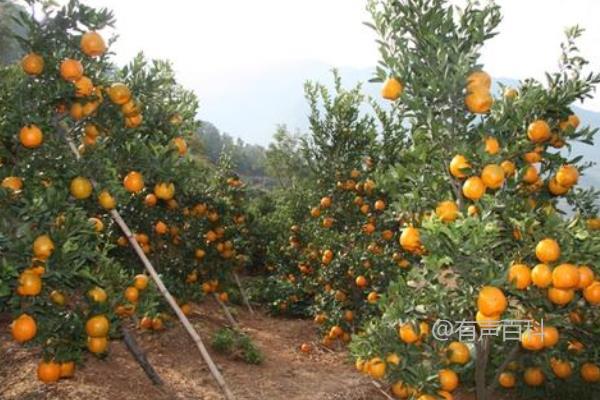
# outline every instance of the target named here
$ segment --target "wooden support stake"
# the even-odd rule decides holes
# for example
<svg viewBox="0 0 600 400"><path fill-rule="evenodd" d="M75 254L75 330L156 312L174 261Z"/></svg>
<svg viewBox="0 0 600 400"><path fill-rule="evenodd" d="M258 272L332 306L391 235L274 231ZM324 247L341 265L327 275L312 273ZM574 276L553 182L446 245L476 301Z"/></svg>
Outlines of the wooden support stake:
<svg viewBox="0 0 600 400"><path fill-rule="evenodd" d="M232 315L225 303L222 302L219 297L215 292L213 295L216 302L220 305L223 310L225 315L229 322L231 326L237 330L239 330L239 325Z"/></svg>
<svg viewBox="0 0 600 400"><path fill-rule="evenodd" d="M170 306L196 345L200 352L211 373L224 393L227 400L234 400L235 398L217 367L210 356L202 340L195 329L181 310L179 306L164 284L157 272L137 241L129 227L118 212L114 209L109 212L113 219L121 229L129 241L131 245L149 274L155 283L157 288ZM65 129L60 125L56 127L62 131L69 146L77 159L81 157L75 145L68 135ZM95 182L92 182L95 187Z"/></svg>
<svg viewBox="0 0 600 400"><path fill-rule="evenodd" d="M164 384L160 376L153 367L148 360L145 353L142 350L137 343L135 339L124 325L122 325L121 330L123 335L123 339L127 347L154 385L161 386Z"/></svg>
<svg viewBox="0 0 600 400"><path fill-rule="evenodd" d="M246 306L251 314L254 314L254 311L250 304L249 300L243 287L239 278L238 274L235 272L233 272L234 279L240 291L243 300Z"/></svg>
<svg viewBox="0 0 600 400"><path fill-rule="evenodd" d="M371 380L371 382L378 390L383 396L390 400L396 400L391 396L387 393L387 392L383 390L382 386L377 382L373 380Z"/></svg>

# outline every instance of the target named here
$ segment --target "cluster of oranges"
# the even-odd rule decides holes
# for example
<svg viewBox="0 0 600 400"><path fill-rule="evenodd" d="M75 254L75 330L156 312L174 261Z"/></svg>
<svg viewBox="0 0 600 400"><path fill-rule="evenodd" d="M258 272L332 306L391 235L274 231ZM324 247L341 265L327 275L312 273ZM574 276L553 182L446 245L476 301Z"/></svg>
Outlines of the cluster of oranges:
<svg viewBox="0 0 600 400"><path fill-rule="evenodd" d="M470 112L477 114L488 113L493 103L493 98L490 93L491 85L491 78L485 71L477 71L470 74L467 79L467 84L466 88L467 94L465 98L465 104Z"/></svg>

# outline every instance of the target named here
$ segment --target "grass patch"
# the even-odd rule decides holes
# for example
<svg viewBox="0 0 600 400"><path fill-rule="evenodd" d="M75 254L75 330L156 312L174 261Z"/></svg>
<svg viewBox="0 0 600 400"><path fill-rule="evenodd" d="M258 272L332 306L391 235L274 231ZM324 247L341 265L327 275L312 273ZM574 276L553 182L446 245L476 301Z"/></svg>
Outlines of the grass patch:
<svg viewBox="0 0 600 400"><path fill-rule="evenodd" d="M264 359L264 356L258 347L256 347L249 336L241 332L228 328L220 328L215 334L210 345L218 352L229 355L237 359L240 359L249 364L253 364L257 365L262 363Z"/></svg>

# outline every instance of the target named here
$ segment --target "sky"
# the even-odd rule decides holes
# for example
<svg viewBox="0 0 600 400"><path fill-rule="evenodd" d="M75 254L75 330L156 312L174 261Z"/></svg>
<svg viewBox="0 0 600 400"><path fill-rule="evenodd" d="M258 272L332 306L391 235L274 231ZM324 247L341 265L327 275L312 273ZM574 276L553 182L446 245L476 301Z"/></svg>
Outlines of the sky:
<svg viewBox="0 0 600 400"><path fill-rule="evenodd" d="M195 91L203 104L222 104L229 96L236 96L241 83L257 78L266 79L271 75L281 77L273 72L293 66L308 63L319 63L334 67L360 69L372 69L379 58L374 33L362 23L370 18L365 9L366 0L175 0L163 1L117 0L83 0L91 6L112 8L117 19L116 30L120 38L113 48L117 55L116 62L125 63L141 50L151 57L171 60L181 83ZM499 35L490 41L483 52L482 62L491 76L520 79L528 77L543 78L544 71L555 70L565 27L578 24L587 30L580 43L580 48L595 71L600 71L600 25L597 21L600 16L600 0L498 0L504 16ZM600 112L600 94L585 104L584 108ZM268 133L263 137L244 139L261 143L268 142ZM210 120L212 115L204 115L201 107L200 118ZM463 0L452 0L458 4L464 4ZM255 98L247 101L261 101Z"/></svg>

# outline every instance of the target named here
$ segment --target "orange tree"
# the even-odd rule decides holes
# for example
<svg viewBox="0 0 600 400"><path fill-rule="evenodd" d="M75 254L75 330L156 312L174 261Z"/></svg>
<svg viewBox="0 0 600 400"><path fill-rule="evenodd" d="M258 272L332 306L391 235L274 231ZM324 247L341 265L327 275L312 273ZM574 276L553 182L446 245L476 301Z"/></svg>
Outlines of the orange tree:
<svg viewBox="0 0 600 400"><path fill-rule="evenodd" d="M309 118L311 134L302 138L300 162L308 167L310 179L303 183L311 188L305 190L299 207L304 212L291 225L288 245L277 249L280 283L287 291L276 303L284 310L300 308L304 310L307 304L311 304L311 312L324 333L323 343L330 346L337 338L347 342L355 326L377 310L376 304L380 294L391 280L409 261L394 251L393 241L396 236L394 214L388 210L386 197L373 178L375 172L390 160L386 157L392 152L382 151L390 141L398 140L396 136L384 135L382 140L377 139L375 118L362 113L364 98L359 87L348 90L342 89L340 77L336 74L333 95L324 85L310 83L306 84L306 95L311 111ZM390 120L385 120L387 128L393 124ZM402 89L396 87L394 96ZM383 110L377 109L383 116Z"/></svg>
<svg viewBox="0 0 600 400"><path fill-rule="evenodd" d="M497 389L529 398L557 398L578 395L589 398L599 391L598 311L600 289L598 256L600 237L597 230L598 192L576 188L578 178L588 165L570 154L568 145L576 140L591 144L595 130L579 127L579 120L570 107L573 102L587 98L600 80L600 74L584 73L585 60L579 56L574 40L582 33L579 28L568 29L559 72L548 75L545 84L529 78L517 88L505 88L499 98L491 91L491 78L478 65L479 51L487 39L493 37L501 16L498 6L470 4L459 10L443 0L423 1L417 0L399 1L375 0L369 3L374 28L380 36L381 63L377 70L377 81L392 76L407 87L389 112L409 126L408 145L399 151L398 163L378 179L394 208L402 210L400 244L402 251L420 259L405 276L393 283L380 302L383 316L372 321L353 340L352 348L358 369L378 379L385 379L396 398L452 398L452 392L462 383L469 389L475 387L479 399L491 398ZM508 320L530 321L516 337L506 324ZM451 329L441 335L440 320L449 321Z"/></svg>
<svg viewBox="0 0 600 400"><path fill-rule="evenodd" d="M245 259L238 250L243 244L244 217L240 206L244 186L225 164L214 171L202 170L187 154L186 136L198 128L194 118L197 105L194 95L179 86L168 63L157 61L147 62L141 55L122 69L110 62L109 44L98 32L114 23L111 13L72 1L62 8L43 5L43 19L22 12L18 18L29 36L17 38L26 52L19 66L1 67L0 93L1 223L0 309L8 309L14 316L11 332L17 342L40 344L44 350L37 377L46 383L70 376L84 348L98 355L107 353L110 336L118 336L116 315L125 317L137 311L142 317L142 326L162 330L161 303L142 271L142 267L107 213L116 208L132 228L139 243L182 304L205 294L219 292L222 300L228 300L227 285L232 267L244 265Z"/></svg>

